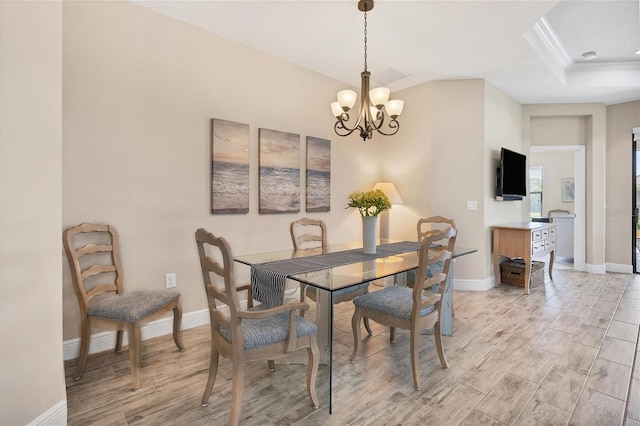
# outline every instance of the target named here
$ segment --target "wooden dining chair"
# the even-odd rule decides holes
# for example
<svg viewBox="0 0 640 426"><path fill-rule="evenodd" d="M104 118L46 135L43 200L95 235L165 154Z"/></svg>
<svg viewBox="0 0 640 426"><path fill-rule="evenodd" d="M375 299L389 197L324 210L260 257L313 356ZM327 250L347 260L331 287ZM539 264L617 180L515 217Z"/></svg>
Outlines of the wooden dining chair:
<svg viewBox="0 0 640 426"><path fill-rule="evenodd" d="M314 254L321 254L326 253L327 245L327 233L325 223L321 220L303 218L290 223L290 232L294 250L294 256L307 253L312 250ZM357 286L335 291L332 296L333 305L352 300L356 297L368 293L369 283L364 283ZM307 285L300 283L300 301L305 302L307 297L317 303L318 295L317 290ZM373 335L368 319L364 317L363 322L369 335Z"/></svg>
<svg viewBox="0 0 640 426"><path fill-rule="evenodd" d="M319 362L319 352L316 340L317 326L299 315L300 311L309 310L308 304L301 302L291 302L271 308L260 305L243 310L240 305L238 292L247 291L247 299L251 300L251 285L236 286L232 252L226 240L222 237L217 237L200 227L195 233L202 273L209 307L211 330L211 350L209 374L201 404L207 406L217 375L219 356L230 359L232 363L232 383L230 425L237 425L240 419L244 381L244 365L246 361L261 360L268 361L287 356L295 351L306 349L308 354L307 377L306 384L308 394L315 409L319 407L315 386Z"/></svg>
<svg viewBox="0 0 640 426"><path fill-rule="evenodd" d="M420 391L420 375L418 349L420 330L427 328L434 328L435 341L438 355L443 369L448 367L442 344L440 325L441 302L444 292L446 276L443 272L437 272L430 277L426 276L431 267L439 262L445 262L451 259L452 254L444 244L439 250L430 248L436 242L446 240L455 237L455 231L450 227L443 231L439 230L428 231L422 240L419 251L419 264L416 282L412 288L397 286L388 287L365 295L360 296L353 300L355 310L352 320L354 344L350 359L352 363L356 357L361 337L359 323L361 317L367 317L372 320L390 328L390 342L395 340L395 328L410 330L410 346L411 362L415 389ZM424 294L424 289L439 284L439 292L427 295ZM430 250L437 252L430 255Z"/></svg>
<svg viewBox="0 0 640 426"><path fill-rule="evenodd" d="M140 373L141 329L142 325L173 310L173 335L174 341L179 350L183 350L180 335L182 311L179 299L181 294L175 290L163 290L124 292L123 281L123 273L120 261L118 234L114 226L84 223L64 230L63 243L70 267L74 290L78 301L81 317L80 351L74 376L76 380L80 378L84 370L88 353L92 326L117 328L115 352L121 351L123 340L123 329L128 331L130 365L134 389L139 389L141 385Z"/></svg>

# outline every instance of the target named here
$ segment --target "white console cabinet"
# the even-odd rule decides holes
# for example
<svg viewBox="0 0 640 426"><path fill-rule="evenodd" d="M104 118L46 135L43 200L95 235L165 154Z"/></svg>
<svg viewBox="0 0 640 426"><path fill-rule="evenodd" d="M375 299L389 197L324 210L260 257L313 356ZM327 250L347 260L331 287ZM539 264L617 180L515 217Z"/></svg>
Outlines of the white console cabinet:
<svg viewBox="0 0 640 426"><path fill-rule="evenodd" d="M555 236L556 240L556 256L574 258L574 223L575 215L564 215L562 216L552 216L550 219L553 224L555 224L556 234Z"/></svg>

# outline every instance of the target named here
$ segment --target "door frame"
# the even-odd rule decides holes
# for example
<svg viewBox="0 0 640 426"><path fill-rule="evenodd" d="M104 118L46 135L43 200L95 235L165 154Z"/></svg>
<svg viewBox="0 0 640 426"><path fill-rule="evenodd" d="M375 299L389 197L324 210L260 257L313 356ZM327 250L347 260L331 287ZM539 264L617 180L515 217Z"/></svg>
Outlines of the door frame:
<svg viewBox="0 0 640 426"><path fill-rule="evenodd" d="M575 215L574 224L574 270L582 271L586 271L586 219L585 215L586 211L586 149L585 145L560 145L556 146L530 146L530 152L551 152L570 151L574 152L574 174L575 190L574 211Z"/></svg>

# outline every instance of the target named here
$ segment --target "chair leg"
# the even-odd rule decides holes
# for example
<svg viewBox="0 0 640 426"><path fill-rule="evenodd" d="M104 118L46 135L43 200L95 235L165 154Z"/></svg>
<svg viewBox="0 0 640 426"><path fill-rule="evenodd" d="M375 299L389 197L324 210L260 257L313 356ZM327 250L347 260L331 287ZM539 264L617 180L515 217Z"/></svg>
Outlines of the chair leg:
<svg viewBox="0 0 640 426"><path fill-rule="evenodd" d="M441 362L443 369L448 369L448 364L444 352L442 342L441 330L439 320L434 326L434 334L436 342L436 346L439 358Z"/></svg>
<svg viewBox="0 0 640 426"><path fill-rule="evenodd" d="M365 327L367 331L369 336L372 336L372 330L370 325L369 318L365 317L363 317L363 322Z"/></svg>
<svg viewBox="0 0 640 426"><path fill-rule="evenodd" d="M421 390L420 385L420 373L419 366L418 345L418 341L420 333L420 329L413 324L410 331L410 344L411 360L413 377L414 381L414 385L416 390Z"/></svg>
<svg viewBox="0 0 640 426"><path fill-rule="evenodd" d="M275 364L274 360L268 360L268 368L270 372L274 372L275 370Z"/></svg>
<svg viewBox="0 0 640 426"><path fill-rule="evenodd" d="M354 341L353 349L352 353L350 357L350 362L353 362L357 353L358 347L359 342L361 337L360 334L360 319L362 316L360 311L358 307L356 307L352 319L352 326Z"/></svg>
<svg viewBox="0 0 640 426"><path fill-rule="evenodd" d="M309 359L308 358L307 375L307 391L313 405L314 409L319 408L319 401L317 397L315 384L317 376L319 361L319 351L316 340L316 336L310 336L310 346L307 350Z"/></svg>
<svg viewBox="0 0 640 426"><path fill-rule="evenodd" d="M390 342L394 342L395 338L395 327L390 327L390 338L389 336Z"/></svg>
<svg viewBox="0 0 640 426"><path fill-rule="evenodd" d="M219 358L219 353L217 348L214 344L211 347L210 365L208 378L204 393L201 402L201 406L206 406L216 380Z"/></svg>
<svg viewBox="0 0 640 426"><path fill-rule="evenodd" d="M241 359L233 359L232 375L232 385L231 408L229 426L237 426L239 423L241 411L244 380L244 361Z"/></svg>
<svg viewBox="0 0 640 426"><path fill-rule="evenodd" d="M173 338L176 345L179 351L183 351L184 347L181 341L180 331L182 315L182 309L178 300L173 310L174 317L173 322Z"/></svg>
<svg viewBox="0 0 640 426"><path fill-rule="evenodd" d="M85 367L88 354L89 345L90 337L90 327L88 318L83 318L81 325L81 339L79 357L78 355L76 370L74 374L74 380L80 379Z"/></svg>
<svg viewBox="0 0 640 426"><path fill-rule="evenodd" d="M116 335L116 341L115 352L117 353L121 351L122 351L123 339L124 334L124 330L120 329L118 329Z"/></svg>
<svg viewBox="0 0 640 426"><path fill-rule="evenodd" d="M140 366L141 334L140 325L135 322L128 325L129 352L131 373L132 375L133 389L136 390L141 387L140 372Z"/></svg>

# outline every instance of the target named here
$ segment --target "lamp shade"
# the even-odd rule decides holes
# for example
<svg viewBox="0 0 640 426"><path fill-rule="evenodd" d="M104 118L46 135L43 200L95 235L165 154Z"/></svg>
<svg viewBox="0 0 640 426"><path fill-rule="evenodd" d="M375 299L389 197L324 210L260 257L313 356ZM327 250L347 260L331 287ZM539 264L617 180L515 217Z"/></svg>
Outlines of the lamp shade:
<svg viewBox="0 0 640 426"><path fill-rule="evenodd" d="M375 184L373 189L380 189L388 197L391 204L404 204L394 184L390 182L379 182Z"/></svg>
<svg viewBox="0 0 640 426"><path fill-rule="evenodd" d="M404 101L400 100L389 100L386 105L386 109L388 114L393 118L399 116L402 112L404 104Z"/></svg>
<svg viewBox="0 0 640 426"><path fill-rule="evenodd" d="M356 91L346 89L338 92L337 96L337 100L340 106L346 111L350 110L354 105L356 101L357 95Z"/></svg>
<svg viewBox="0 0 640 426"><path fill-rule="evenodd" d="M382 108L382 106L386 104L389 98L390 92L389 88L382 87L378 87L371 90L369 94L371 102L373 106Z"/></svg>
<svg viewBox="0 0 640 426"><path fill-rule="evenodd" d="M343 112L343 110L342 108L337 101L336 101L331 104L331 108L333 116L336 117L336 118L341 116Z"/></svg>

